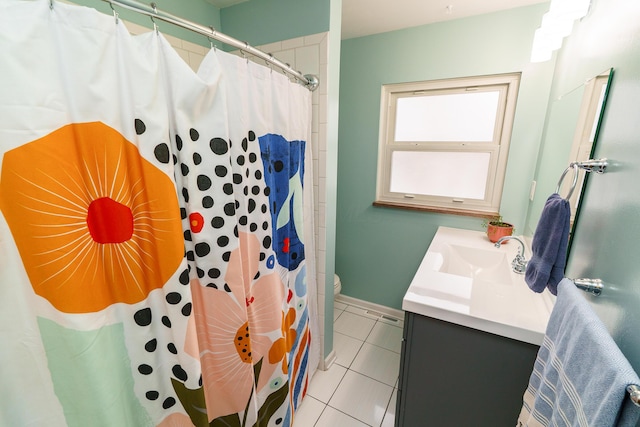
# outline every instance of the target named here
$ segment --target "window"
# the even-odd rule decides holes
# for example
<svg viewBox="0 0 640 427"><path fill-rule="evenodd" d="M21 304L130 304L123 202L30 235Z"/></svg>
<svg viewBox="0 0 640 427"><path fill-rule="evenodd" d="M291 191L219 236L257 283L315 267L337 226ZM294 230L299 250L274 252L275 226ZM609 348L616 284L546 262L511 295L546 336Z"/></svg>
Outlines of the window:
<svg viewBox="0 0 640 427"><path fill-rule="evenodd" d="M497 213L499 210L520 74L521 73L399 84L383 85L382 90L376 205L381 205L433 210L480 216Z"/></svg>

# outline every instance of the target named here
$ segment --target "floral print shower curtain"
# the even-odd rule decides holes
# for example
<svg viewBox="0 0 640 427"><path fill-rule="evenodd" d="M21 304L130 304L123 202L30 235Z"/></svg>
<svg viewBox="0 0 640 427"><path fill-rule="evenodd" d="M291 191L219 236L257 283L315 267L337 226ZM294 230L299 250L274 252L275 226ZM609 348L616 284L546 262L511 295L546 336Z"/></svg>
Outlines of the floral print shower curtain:
<svg viewBox="0 0 640 427"><path fill-rule="evenodd" d="M318 360L310 160L310 92L274 71L223 52L209 51L197 75L183 62L160 33L131 37L122 23L91 9L40 0L28 1L0 0L0 363L4 368L0 387L0 425L41 426L242 426L291 425Z"/></svg>

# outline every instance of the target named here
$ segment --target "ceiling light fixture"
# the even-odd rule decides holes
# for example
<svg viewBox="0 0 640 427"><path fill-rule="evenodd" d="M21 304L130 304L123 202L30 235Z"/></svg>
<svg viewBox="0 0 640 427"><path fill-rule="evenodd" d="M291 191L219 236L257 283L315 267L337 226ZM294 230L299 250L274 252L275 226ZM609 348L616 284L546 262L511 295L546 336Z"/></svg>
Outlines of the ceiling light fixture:
<svg viewBox="0 0 640 427"><path fill-rule="evenodd" d="M551 59L552 52L560 48L564 37L568 36L571 32L573 27L574 21L582 18L588 13L590 5L590 0L552 0L549 11L543 17L541 26L535 31L531 58L531 62L543 62Z"/></svg>

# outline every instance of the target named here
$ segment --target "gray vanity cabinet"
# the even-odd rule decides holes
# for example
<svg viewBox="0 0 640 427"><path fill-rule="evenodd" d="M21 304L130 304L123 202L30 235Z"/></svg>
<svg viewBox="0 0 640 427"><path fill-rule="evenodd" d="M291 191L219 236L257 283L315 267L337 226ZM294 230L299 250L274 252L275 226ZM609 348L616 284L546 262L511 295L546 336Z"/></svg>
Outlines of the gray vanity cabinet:
<svg viewBox="0 0 640 427"><path fill-rule="evenodd" d="M527 386L539 346L511 339L452 323L412 313L406 311L403 338L395 427L515 427L522 404L522 396Z"/></svg>

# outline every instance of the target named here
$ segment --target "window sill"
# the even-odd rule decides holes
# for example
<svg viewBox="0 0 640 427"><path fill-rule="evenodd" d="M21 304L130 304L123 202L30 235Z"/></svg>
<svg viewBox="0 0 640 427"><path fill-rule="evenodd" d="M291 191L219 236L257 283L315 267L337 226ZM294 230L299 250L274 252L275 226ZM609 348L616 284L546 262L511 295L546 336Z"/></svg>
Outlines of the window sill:
<svg viewBox="0 0 640 427"><path fill-rule="evenodd" d="M398 209L419 211L436 213L453 215L473 217L490 219L499 215L499 212L484 212L469 210L456 209L419 206L408 204L379 201L373 201L373 207L393 208Z"/></svg>

